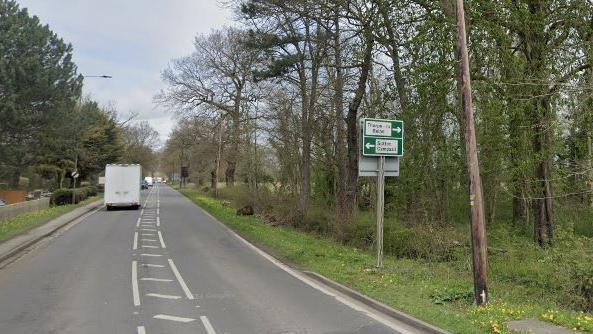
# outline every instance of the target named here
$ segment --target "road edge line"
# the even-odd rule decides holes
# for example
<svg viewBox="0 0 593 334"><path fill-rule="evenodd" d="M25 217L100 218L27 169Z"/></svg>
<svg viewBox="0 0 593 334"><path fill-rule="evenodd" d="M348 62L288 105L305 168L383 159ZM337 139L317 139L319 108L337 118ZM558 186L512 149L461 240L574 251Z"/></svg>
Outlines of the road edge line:
<svg viewBox="0 0 593 334"><path fill-rule="evenodd" d="M316 280L337 290L353 299L357 300L362 303L368 306L405 323L411 326L416 327L432 334L450 334L450 333L423 321L391 307L359 292L332 280L318 273L310 271L302 271L303 273Z"/></svg>

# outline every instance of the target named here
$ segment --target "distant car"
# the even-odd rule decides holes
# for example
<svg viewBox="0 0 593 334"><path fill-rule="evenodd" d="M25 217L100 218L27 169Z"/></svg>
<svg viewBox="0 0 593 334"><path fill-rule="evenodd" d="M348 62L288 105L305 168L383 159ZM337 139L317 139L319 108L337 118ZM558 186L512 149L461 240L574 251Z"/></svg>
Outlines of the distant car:
<svg viewBox="0 0 593 334"><path fill-rule="evenodd" d="M0 207L2 207L6 206L6 202L2 199L0 199Z"/></svg>
<svg viewBox="0 0 593 334"><path fill-rule="evenodd" d="M145 180L143 180L141 184L141 189L148 189L149 187L149 185L147 181Z"/></svg>

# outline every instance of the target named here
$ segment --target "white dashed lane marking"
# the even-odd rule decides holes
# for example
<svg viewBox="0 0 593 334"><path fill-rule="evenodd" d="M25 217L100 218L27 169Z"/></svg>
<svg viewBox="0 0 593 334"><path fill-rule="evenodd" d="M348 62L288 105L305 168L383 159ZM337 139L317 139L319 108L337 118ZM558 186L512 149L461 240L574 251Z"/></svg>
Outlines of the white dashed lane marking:
<svg viewBox="0 0 593 334"><path fill-rule="evenodd" d="M146 334L146 331L144 326L138 326L137 329L137 333L140 334Z"/></svg>
<svg viewBox="0 0 593 334"><path fill-rule="evenodd" d="M132 249L135 250L137 249L138 241L138 232L135 232L134 235L133 245Z"/></svg>
<svg viewBox="0 0 593 334"><path fill-rule="evenodd" d="M152 254L144 253L139 255L142 255L140 256L153 257L160 257L163 255L156 254Z"/></svg>
<svg viewBox="0 0 593 334"><path fill-rule="evenodd" d="M168 295L153 293L149 293L145 295L147 296L154 297L165 299L170 299L174 300L181 299L181 296Z"/></svg>
<svg viewBox="0 0 593 334"><path fill-rule="evenodd" d="M132 264L132 280L133 298L134 306L140 306L140 301L138 285L137 274L137 261L133 261Z"/></svg>
<svg viewBox="0 0 593 334"><path fill-rule="evenodd" d="M200 318L208 334L216 334L216 333L213 327L206 316L200 316Z"/></svg>
<svg viewBox="0 0 593 334"><path fill-rule="evenodd" d="M172 259L168 259L169 264L174 274L177 279L187 298L188 299L193 300L194 298L193 294L191 292L182 277Z"/></svg>
<svg viewBox="0 0 593 334"><path fill-rule="evenodd" d="M146 281L163 282L171 282L174 280L170 279L166 279L154 278L141 278L142 281Z"/></svg>
<svg viewBox="0 0 593 334"><path fill-rule="evenodd" d="M163 237L161 231L156 232L158 233L159 239L161 246L163 249L166 248L166 245L165 245Z"/></svg>
<svg viewBox="0 0 593 334"><path fill-rule="evenodd" d="M178 322L188 323L196 320L192 318L181 317L168 315L162 314L158 314L154 316L153 317L153 318L158 319L173 321Z"/></svg>

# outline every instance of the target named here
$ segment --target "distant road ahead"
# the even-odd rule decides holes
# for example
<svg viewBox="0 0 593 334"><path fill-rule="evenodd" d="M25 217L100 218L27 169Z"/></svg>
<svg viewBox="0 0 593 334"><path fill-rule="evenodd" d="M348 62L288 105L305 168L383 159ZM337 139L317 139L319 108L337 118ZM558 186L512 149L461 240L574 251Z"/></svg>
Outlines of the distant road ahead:
<svg viewBox="0 0 593 334"><path fill-rule="evenodd" d="M167 186L156 187L143 193L144 209L140 211L99 211L41 247L0 271L0 330L1 334L22 333L103 334L120 333L290 334L355 334L398 333L397 326L355 304L348 306L337 298L314 288L285 271L255 251L185 198Z"/></svg>

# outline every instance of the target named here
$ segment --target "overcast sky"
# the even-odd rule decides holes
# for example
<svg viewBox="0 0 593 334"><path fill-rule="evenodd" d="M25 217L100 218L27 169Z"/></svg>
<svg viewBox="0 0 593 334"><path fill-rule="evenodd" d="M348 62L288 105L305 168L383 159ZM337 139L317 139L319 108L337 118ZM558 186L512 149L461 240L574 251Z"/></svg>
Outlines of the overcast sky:
<svg viewBox="0 0 593 334"><path fill-rule="evenodd" d="M85 75L112 75L113 79L85 78L84 92L103 105L114 102L122 119L132 111L140 113L138 120L147 120L160 133L162 141L166 139L175 122L174 115L153 104L153 96L164 86L160 78L160 73L172 58L176 58L192 53L194 35L207 33L213 29L232 24L232 14L230 10L221 6L219 0L19 0L20 5L29 9L29 12L37 16L67 42L73 44L75 61L79 68L79 72Z"/></svg>

